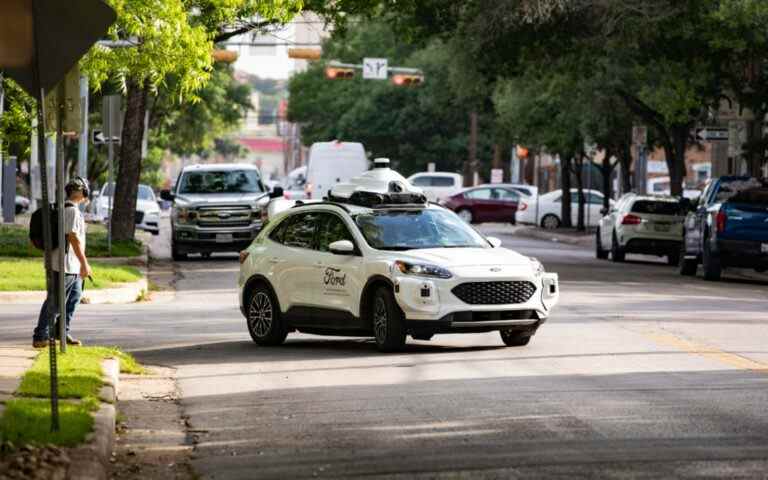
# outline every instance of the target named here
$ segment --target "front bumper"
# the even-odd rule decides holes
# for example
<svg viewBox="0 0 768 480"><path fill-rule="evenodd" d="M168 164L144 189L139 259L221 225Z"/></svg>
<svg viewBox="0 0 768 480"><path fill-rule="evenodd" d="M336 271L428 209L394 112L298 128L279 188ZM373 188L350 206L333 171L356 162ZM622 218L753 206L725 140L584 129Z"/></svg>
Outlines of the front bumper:
<svg viewBox="0 0 768 480"><path fill-rule="evenodd" d="M509 327L530 327L547 318L559 299L559 281L557 273L545 273L538 277L514 278L455 278L447 280L433 279L408 276L401 276L395 279L395 297L407 320L411 324L417 321L419 326L429 326L432 321L435 327L458 329L482 328L491 330ZM453 293L453 289L462 283L473 282L500 282L518 281L529 281L537 287L528 300L520 303L477 305L464 302Z"/></svg>
<svg viewBox="0 0 768 480"><path fill-rule="evenodd" d="M730 266L744 268L768 268L768 252L764 252L762 245L768 242L745 240L721 239L717 239L717 247L716 251L720 256L725 266Z"/></svg>
<svg viewBox="0 0 768 480"><path fill-rule="evenodd" d="M255 222L245 227L233 227L203 228L193 224L173 224L173 240L179 253L210 252L230 252L244 250L259 233L262 227L262 222Z"/></svg>

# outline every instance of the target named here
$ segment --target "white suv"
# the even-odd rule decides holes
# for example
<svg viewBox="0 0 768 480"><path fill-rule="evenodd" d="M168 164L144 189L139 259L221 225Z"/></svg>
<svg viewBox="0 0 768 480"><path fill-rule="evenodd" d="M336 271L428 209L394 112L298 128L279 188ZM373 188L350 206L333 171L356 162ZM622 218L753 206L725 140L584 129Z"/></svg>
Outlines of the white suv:
<svg viewBox="0 0 768 480"><path fill-rule="evenodd" d="M671 196L628 194L622 196L600 221L596 236L596 257L600 259L608 258L609 251L614 262L624 262L626 253L634 253L667 256L670 265L678 265L680 256L684 215L678 199Z"/></svg>
<svg viewBox="0 0 768 480"><path fill-rule="evenodd" d="M500 247L499 239L484 237L449 210L426 202L421 191L412 187L403 177L387 168L378 168L339 186L323 202L300 204L272 219L241 257L239 281L240 307L253 340L260 345L280 345L291 331L328 335L372 336L381 351L396 351L405 344L406 334L420 340L429 340L436 333L470 333L499 330L504 344L511 346L525 346L559 299L558 274L546 273L539 261Z"/></svg>

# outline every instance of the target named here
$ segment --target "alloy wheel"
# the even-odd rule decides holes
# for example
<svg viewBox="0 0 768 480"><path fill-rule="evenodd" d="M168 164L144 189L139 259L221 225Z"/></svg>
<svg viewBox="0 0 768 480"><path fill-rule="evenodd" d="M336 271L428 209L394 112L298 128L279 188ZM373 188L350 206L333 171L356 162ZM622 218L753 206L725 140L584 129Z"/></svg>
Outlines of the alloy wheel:
<svg viewBox="0 0 768 480"><path fill-rule="evenodd" d="M374 333L378 342L381 343L385 342L387 337L387 328L388 316L386 304L383 298L379 297L375 299L374 308L373 320L374 328Z"/></svg>
<svg viewBox="0 0 768 480"><path fill-rule="evenodd" d="M273 322L273 310L272 303L268 295L263 292L258 292L252 297L249 309L248 322L252 332L258 337L264 337L270 332Z"/></svg>

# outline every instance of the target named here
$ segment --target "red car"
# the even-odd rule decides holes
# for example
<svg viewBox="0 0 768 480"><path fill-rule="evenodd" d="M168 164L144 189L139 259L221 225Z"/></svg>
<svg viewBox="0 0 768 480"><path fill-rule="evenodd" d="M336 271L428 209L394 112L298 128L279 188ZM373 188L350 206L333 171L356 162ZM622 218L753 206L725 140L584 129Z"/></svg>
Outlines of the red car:
<svg viewBox="0 0 768 480"><path fill-rule="evenodd" d="M450 197L442 204L457 213L462 219L469 223L496 222L508 222L515 223L515 217L520 197L520 193L511 188L497 185L482 185L465 190Z"/></svg>

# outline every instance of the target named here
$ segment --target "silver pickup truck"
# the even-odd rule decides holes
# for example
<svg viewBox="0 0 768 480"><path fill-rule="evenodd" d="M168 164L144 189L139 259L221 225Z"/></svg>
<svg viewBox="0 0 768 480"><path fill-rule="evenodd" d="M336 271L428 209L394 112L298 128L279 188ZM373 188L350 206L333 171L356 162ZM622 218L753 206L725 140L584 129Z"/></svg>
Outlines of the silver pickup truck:
<svg viewBox="0 0 768 480"><path fill-rule="evenodd" d="M262 211L271 198L256 166L244 164L204 164L184 167L173 189L161 191L161 199L173 202L171 217L172 234L171 241L172 256L174 260L182 260L192 253L199 253L206 257L215 252L237 252L247 247L262 228Z"/></svg>

